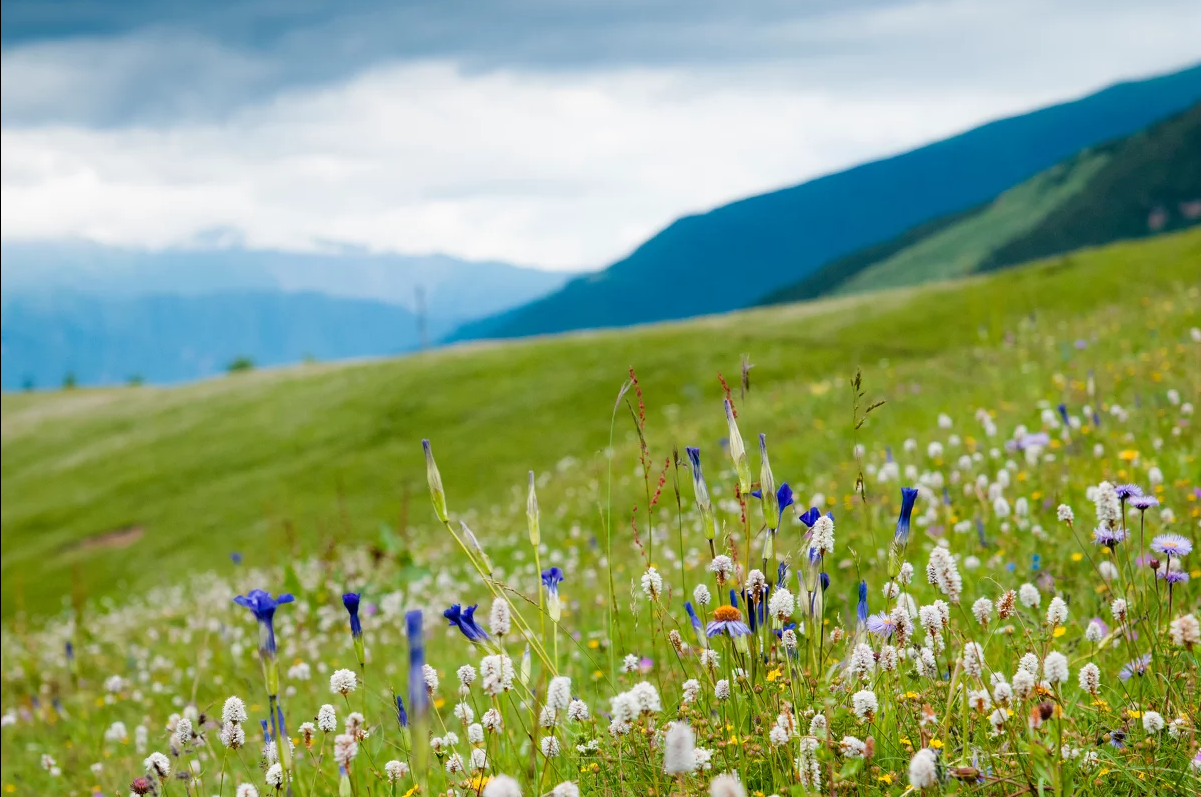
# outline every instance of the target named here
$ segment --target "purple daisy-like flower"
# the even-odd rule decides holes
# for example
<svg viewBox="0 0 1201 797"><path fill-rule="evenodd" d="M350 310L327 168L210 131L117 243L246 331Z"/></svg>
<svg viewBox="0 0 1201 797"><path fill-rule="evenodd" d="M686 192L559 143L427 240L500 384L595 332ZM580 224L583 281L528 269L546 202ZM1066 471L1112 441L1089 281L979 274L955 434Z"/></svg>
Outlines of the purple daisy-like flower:
<svg viewBox="0 0 1201 797"><path fill-rule="evenodd" d="M1157 576L1170 585L1184 583L1190 581L1190 575L1182 571L1161 571Z"/></svg>
<svg viewBox="0 0 1201 797"><path fill-rule="evenodd" d="M1125 539L1125 533L1122 529L1118 528L1111 529L1107 528L1096 528L1093 533L1094 543L1102 546L1114 547Z"/></svg>
<svg viewBox="0 0 1201 797"><path fill-rule="evenodd" d="M895 624L891 619L888 613L883 612L869 616L866 621L866 627L868 631L884 638L889 638L895 632Z"/></svg>
<svg viewBox="0 0 1201 797"><path fill-rule="evenodd" d="M1144 654L1123 666L1119 674L1120 679L1124 682L1136 675L1141 676L1146 672L1152 659L1151 654Z"/></svg>
<svg viewBox="0 0 1201 797"><path fill-rule="evenodd" d="M1124 484L1116 486L1115 491L1119 500L1126 501L1143 495L1142 489L1137 484Z"/></svg>
<svg viewBox="0 0 1201 797"><path fill-rule="evenodd" d="M723 633L733 638L748 635L752 632L749 627L741 618L741 613L736 607L724 605L717 607L714 611L714 620L709 622L706 628L707 637L713 637Z"/></svg>
<svg viewBox="0 0 1201 797"><path fill-rule="evenodd" d="M1187 538L1179 534L1169 533L1155 536L1150 544L1151 550L1166 556L1180 558L1192 552L1192 542Z"/></svg>
<svg viewBox="0 0 1201 797"><path fill-rule="evenodd" d="M1142 495L1132 498L1129 503L1133 507L1141 512L1159 505L1158 499L1153 496Z"/></svg>

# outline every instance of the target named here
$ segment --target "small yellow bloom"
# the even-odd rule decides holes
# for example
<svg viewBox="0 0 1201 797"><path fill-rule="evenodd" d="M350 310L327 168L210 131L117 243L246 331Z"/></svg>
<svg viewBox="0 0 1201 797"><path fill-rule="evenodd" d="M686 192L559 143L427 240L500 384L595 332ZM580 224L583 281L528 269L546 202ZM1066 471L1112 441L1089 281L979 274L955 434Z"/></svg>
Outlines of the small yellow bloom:
<svg viewBox="0 0 1201 797"><path fill-rule="evenodd" d="M1137 719L1142 716L1142 712L1139 710L1129 709L1126 713L1130 718Z"/></svg>
<svg viewBox="0 0 1201 797"><path fill-rule="evenodd" d="M892 784L894 780L892 773L886 773L877 777L877 780L886 784Z"/></svg>
<svg viewBox="0 0 1201 797"><path fill-rule="evenodd" d="M919 694L913 691L907 691L904 695L905 698L910 699L917 699L921 696Z"/></svg>
<svg viewBox="0 0 1201 797"><path fill-rule="evenodd" d="M781 676L782 672L781 668L777 667L767 673L766 678L770 683L776 680Z"/></svg>
<svg viewBox="0 0 1201 797"><path fill-rule="evenodd" d="M1060 638L1066 634L1066 628L1062 626L1057 626L1054 630L1052 634L1054 638Z"/></svg>
<svg viewBox="0 0 1201 797"><path fill-rule="evenodd" d="M1138 450L1126 449L1119 453L1119 458L1125 461L1130 462L1138 458L1139 454Z"/></svg>
<svg viewBox="0 0 1201 797"><path fill-rule="evenodd" d="M1076 552L1071 555L1071 560L1074 562L1078 562L1082 561L1084 557L1082 553Z"/></svg>
<svg viewBox="0 0 1201 797"><path fill-rule="evenodd" d="M598 649L600 645L599 641L595 639L590 639L587 644L590 649Z"/></svg>
<svg viewBox="0 0 1201 797"><path fill-rule="evenodd" d="M936 749L940 749L944 746L942 741L938 739L931 739L929 746Z"/></svg>

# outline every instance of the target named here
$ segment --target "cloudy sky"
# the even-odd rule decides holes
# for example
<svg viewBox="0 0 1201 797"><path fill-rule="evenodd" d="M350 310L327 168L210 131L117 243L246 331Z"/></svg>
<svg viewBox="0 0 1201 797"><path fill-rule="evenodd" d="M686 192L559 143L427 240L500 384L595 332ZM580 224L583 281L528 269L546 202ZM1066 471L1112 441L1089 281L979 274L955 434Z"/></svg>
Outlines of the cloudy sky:
<svg viewBox="0 0 1201 797"><path fill-rule="evenodd" d="M1201 60L1201 4L1193 0L1005 0L867 0L796 0L743 3L726 0L449 0L325 2L314 0L38 0L5 0L2 35L2 234L5 240L84 238L107 244L151 248L230 245L303 251L349 245L382 251L433 252L556 268L593 268L611 262L676 217L930 141L987 120L1090 92L1117 80L1174 70Z"/></svg>

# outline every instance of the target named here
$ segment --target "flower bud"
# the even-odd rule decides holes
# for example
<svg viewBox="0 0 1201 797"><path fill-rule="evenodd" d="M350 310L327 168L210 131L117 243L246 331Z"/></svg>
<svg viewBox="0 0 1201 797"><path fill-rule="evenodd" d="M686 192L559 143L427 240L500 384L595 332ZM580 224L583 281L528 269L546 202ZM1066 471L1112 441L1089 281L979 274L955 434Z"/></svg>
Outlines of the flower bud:
<svg viewBox="0 0 1201 797"><path fill-rule="evenodd" d="M434 459L429 439L423 439L422 444L425 456L427 469L427 480L435 513L441 521L448 522L447 504L440 474Z"/></svg>

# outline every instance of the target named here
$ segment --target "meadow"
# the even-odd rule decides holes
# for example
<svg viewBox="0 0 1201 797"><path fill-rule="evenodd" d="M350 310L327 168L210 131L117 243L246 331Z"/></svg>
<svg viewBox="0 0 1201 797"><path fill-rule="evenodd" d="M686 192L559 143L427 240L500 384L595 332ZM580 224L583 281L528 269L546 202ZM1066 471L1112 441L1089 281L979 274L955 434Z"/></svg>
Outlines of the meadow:
<svg viewBox="0 0 1201 797"><path fill-rule="evenodd" d="M3 396L3 788L7 793L237 795L582 794L1136 794L1198 791L1198 536L1201 496L1193 406L1201 397L1201 232L1095 250L969 281L624 330L436 352L400 360L250 373L176 390L134 389Z"/></svg>

